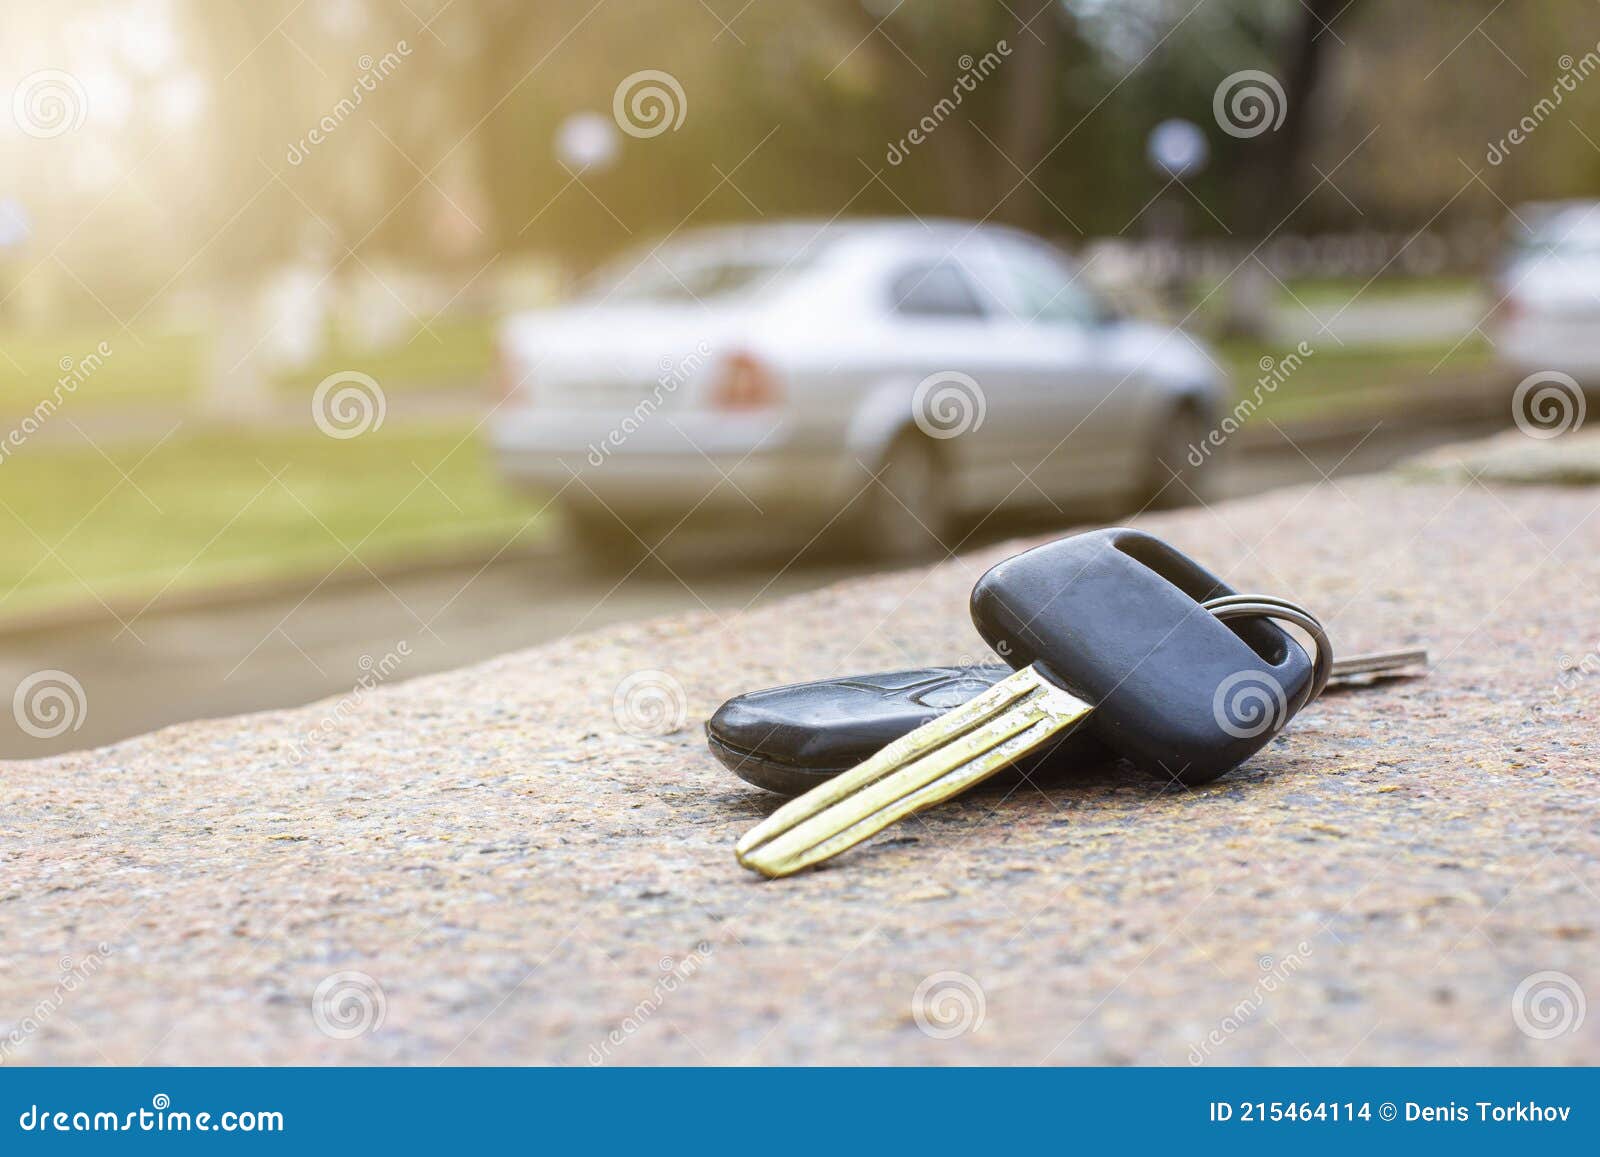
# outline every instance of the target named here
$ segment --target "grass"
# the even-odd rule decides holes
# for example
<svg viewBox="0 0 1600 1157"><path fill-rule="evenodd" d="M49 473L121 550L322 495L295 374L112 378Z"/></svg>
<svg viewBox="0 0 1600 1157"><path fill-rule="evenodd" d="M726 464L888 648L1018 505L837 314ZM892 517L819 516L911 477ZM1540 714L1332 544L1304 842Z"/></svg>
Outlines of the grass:
<svg viewBox="0 0 1600 1157"><path fill-rule="evenodd" d="M1255 414L1255 420L1296 421L1326 417L1357 410L1397 408L1407 395L1434 384L1444 385L1456 374L1488 370L1495 362L1492 347L1479 335L1459 344L1443 343L1401 347L1341 347L1328 343L1317 347L1270 392L1263 388L1261 405ZM1279 344L1236 340L1219 343L1218 351L1240 397L1253 396L1259 380L1273 372L1263 370L1262 358L1270 359L1275 368L1290 351Z"/></svg>
<svg viewBox="0 0 1600 1157"><path fill-rule="evenodd" d="M406 340L376 350L334 335L327 349L314 366L280 378L281 389L309 388L326 376L340 370L355 369L375 377L386 389L419 386L431 388L464 386L475 389L481 388L491 364L494 323L486 319L465 317L440 320L430 323L426 331L419 328Z"/></svg>
<svg viewBox="0 0 1600 1157"><path fill-rule="evenodd" d="M1353 300L1374 304L1396 301L1409 301L1446 296L1468 295L1482 292L1484 283L1480 277L1439 275L1423 277L1381 277L1377 279L1352 277L1300 278L1289 283L1287 288L1279 291L1280 300L1291 303L1298 302L1317 310L1324 307L1341 308Z"/></svg>
<svg viewBox="0 0 1600 1157"><path fill-rule="evenodd" d="M108 405L177 402L188 398L198 387L203 349L197 338L180 333L140 334L138 340L114 326L78 326L42 331L9 329L0 335L0 415L31 410L41 398L48 396L64 373L94 356L103 361L77 388L74 397Z"/></svg>
<svg viewBox="0 0 1600 1157"><path fill-rule="evenodd" d="M64 371L62 358L77 366L95 354L102 363L86 376L73 394L75 405L187 405L200 396L213 356L208 337L194 333L128 331L109 325L65 327L42 331L11 329L0 332L0 415L27 412L52 391ZM444 318L391 345L372 349L332 332L324 349L311 365L273 374L273 387L283 395L309 391L326 376L340 370L357 370L373 376L386 389L480 387L491 363L493 323L479 318ZM110 353L100 353L102 342Z"/></svg>
<svg viewBox="0 0 1600 1157"><path fill-rule="evenodd" d="M160 592L190 590L230 582L309 574L319 577L337 565L360 566L345 549L370 566L536 536L545 530L533 507L499 485L479 439L464 426L379 429L345 441L298 432L254 433L236 430L183 431L157 446L108 447L106 458L90 447L13 454L0 465L0 619L54 605L133 601L136 606Z"/></svg>

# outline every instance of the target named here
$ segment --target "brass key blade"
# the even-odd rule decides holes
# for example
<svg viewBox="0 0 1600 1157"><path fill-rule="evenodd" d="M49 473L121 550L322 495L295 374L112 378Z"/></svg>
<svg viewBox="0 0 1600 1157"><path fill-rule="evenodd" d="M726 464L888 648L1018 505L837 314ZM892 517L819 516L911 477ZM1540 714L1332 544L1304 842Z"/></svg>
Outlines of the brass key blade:
<svg viewBox="0 0 1600 1157"><path fill-rule="evenodd" d="M1428 653L1426 649L1400 649L1355 655L1344 658L1336 658L1332 664L1331 678L1335 680L1349 679L1367 675L1386 675L1412 668L1426 668L1428 664Z"/></svg>
<svg viewBox="0 0 1600 1157"><path fill-rule="evenodd" d="M1093 706L1054 685L1030 666L1011 675L977 697L891 743L873 757L785 805L739 841L735 852L741 864L771 878L788 875L851 848L903 817L951 797L993 775L1053 737L1063 734L1085 720Z"/></svg>

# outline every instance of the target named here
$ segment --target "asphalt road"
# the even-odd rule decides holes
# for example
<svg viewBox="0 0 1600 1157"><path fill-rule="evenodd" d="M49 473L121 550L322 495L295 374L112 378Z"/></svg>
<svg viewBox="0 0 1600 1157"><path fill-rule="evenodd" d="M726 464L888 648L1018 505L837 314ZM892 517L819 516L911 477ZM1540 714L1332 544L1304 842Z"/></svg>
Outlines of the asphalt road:
<svg viewBox="0 0 1600 1157"><path fill-rule="evenodd" d="M0 687L13 688L36 671L69 671L84 690L76 728L45 738L26 733L0 712L0 758L28 758L96 746L187 720L291 706L350 692L377 667L399 680L453 668L616 622L703 609L725 614L872 570L871 564L827 555L790 561L792 551L730 563L727 550L713 543L698 551L691 545L666 567L649 564L613 586L559 556L505 559L484 568L415 574L379 582L345 583L221 607L156 612L140 619L129 634L111 620L8 636L0 658ZM1356 436L1303 453L1284 440L1232 463L1221 490L1229 497L1378 469L1429 446L1465 436L1461 430L1404 434L1381 428L1357 444ZM1049 528L1050 523L999 521L985 526L970 546Z"/></svg>

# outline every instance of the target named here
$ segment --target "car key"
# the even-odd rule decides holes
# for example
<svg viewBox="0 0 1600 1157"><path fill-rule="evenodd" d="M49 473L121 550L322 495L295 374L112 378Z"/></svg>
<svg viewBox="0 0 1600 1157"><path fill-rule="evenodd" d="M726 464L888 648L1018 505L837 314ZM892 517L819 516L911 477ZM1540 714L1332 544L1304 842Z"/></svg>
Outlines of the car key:
<svg viewBox="0 0 1600 1157"><path fill-rule="evenodd" d="M907 669L802 682L745 693L726 700L704 724L709 748L722 764L751 785L782 795L795 796L861 763L888 744L988 689L1013 672L1002 663ZM1429 658L1426 649L1399 649L1335 658L1329 685L1368 686L1382 680L1423 675ZM1081 730L1018 760L1011 769L1021 774L1095 764L1113 757L1089 732Z"/></svg>
<svg viewBox="0 0 1600 1157"><path fill-rule="evenodd" d="M907 815L957 794L1055 737L1086 724L1113 752L1191 783L1205 782L1236 766L1265 745L1326 683L1332 654L1316 620L1283 609L1293 605L1219 593L1228 589L1192 560L1144 532L1113 528L1060 540L1003 561L983 576L973 590L970 608L979 633L1018 670L967 703L900 738L862 764L785 805L736 844L739 862L767 876L787 875L846 850ZM1221 615L1274 614L1314 631L1317 663L1276 624L1259 617L1227 624ZM1214 615L1200 604L1210 598L1229 605Z"/></svg>

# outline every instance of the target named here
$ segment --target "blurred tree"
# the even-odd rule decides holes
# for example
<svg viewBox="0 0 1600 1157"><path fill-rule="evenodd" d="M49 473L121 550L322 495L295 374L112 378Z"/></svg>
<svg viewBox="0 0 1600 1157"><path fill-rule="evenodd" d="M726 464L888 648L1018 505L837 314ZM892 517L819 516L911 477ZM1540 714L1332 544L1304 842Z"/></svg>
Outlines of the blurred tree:
<svg viewBox="0 0 1600 1157"><path fill-rule="evenodd" d="M0 141L0 161L52 166L52 197L27 196L42 253L58 245L66 284L93 306L142 314L189 285L242 282L311 249L347 280L390 262L453 271L461 284L497 254L527 251L585 263L621 246L708 220L875 214L956 215L1014 222L1065 238L1121 235L1149 228L1148 206L1166 180L1146 167L1143 142L1156 122L1183 115L1207 131L1213 164L1168 195L1185 200L1195 232L1252 244L1272 230L1399 229L1498 219L1520 199L1590 193L1600 179L1600 82L1583 77L1527 138L1496 162L1488 150L1540 106L1571 63L1596 50L1600 21L1593 0L1542 0L1537 6L1454 0L1378 5L1359 0L964 0L823 0L805 5L649 0L597 5L591 0L332 0L320 5L173 0L181 66L197 74L202 98L194 120L162 120L176 64L117 70L130 97L123 122L97 87L85 129L55 141ZM563 120L582 111L610 121L619 86L643 72L667 73L683 92L683 125L656 135L619 134L615 164L578 171L559 162L552 143ZM108 0L59 0L64 15L20 8L0 49L19 74L82 50L89 38L65 30L135 20ZM1279 130L1242 138L1223 132L1211 111L1224 78L1251 68L1272 74L1285 93ZM353 102L367 68L405 43L400 63ZM52 276L57 264L27 258L21 280Z"/></svg>

